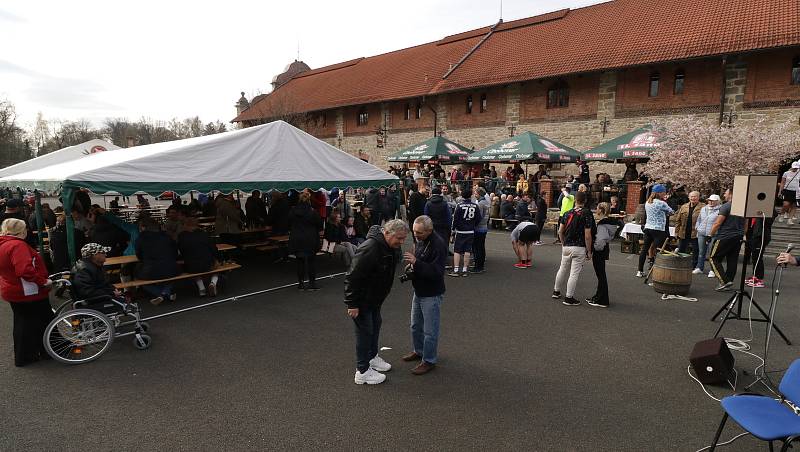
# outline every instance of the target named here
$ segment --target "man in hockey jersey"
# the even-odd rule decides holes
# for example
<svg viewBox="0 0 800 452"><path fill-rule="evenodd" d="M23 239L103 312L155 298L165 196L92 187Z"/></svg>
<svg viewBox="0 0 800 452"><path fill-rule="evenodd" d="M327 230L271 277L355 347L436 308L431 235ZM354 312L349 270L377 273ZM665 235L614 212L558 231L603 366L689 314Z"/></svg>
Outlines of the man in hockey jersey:
<svg viewBox="0 0 800 452"><path fill-rule="evenodd" d="M469 260L473 245L474 237L474 233L482 218L479 206L472 201L472 194L470 190L463 191L463 200L455 207L453 215L453 231L455 236L454 243L454 262L453 271L448 275L453 277L464 276L468 276ZM461 262L463 255L463 266L459 272L459 267Z"/></svg>

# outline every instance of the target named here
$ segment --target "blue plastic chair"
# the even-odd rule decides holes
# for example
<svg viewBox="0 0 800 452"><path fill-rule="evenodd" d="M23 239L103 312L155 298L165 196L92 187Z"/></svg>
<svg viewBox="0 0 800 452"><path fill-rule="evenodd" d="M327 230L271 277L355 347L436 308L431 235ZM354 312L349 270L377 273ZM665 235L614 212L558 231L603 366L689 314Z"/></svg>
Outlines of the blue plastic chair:
<svg viewBox="0 0 800 452"><path fill-rule="evenodd" d="M783 442L782 451L786 451L794 440L800 437L800 417L787 405L787 401L798 407L800 403L800 359L793 362L783 377L779 386L781 396L780 401L767 396L748 394L736 395L723 398L721 404L725 412L709 451L714 451L726 422L729 416L743 428L754 436L769 443L769 450L773 452L773 441L779 440Z"/></svg>

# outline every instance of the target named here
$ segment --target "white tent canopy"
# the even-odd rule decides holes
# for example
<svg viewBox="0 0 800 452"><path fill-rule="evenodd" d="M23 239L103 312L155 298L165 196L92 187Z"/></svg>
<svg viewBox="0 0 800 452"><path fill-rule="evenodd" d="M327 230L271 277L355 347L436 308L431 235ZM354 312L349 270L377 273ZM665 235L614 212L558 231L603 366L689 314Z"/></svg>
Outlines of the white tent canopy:
<svg viewBox="0 0 800 452"><path fill-rule="evenodd" d="M77 161L67 162L7 177L0 178L0 186L16 186L53 190L61 186L67 189L86 188L95 193L114 191L127 195L142 191L157 195L165 191L185 193L191 190L206 191L217 190L228 192L234 190L275 190L362 187L390 185L399 181L395 176L344 152L282 121L219 134L129 148L122 152L99 153Z"/></svg>
<svg viewBox="0 0 800 452"><path fill-rule="evenodd" d="M100 139L95 139L77 145L71 146L13 165L0 169L0 177L6 177L36 170L62 163L80 159L84 157L98 153L120 149L119 147Z"/></svg>

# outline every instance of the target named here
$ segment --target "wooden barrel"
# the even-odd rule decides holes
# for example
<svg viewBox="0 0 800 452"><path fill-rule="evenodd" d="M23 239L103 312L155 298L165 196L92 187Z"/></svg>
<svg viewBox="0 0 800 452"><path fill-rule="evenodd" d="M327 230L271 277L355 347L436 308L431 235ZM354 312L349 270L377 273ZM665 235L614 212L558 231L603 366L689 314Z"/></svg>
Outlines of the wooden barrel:
<svg viewBox="0 0 800 452"><path fill-rule="evenodd" d="M656 256L651 276L654 290L659 293L675 295L688 295L692 279L692 260L691 256L671 255L658 253Z"/></svg>

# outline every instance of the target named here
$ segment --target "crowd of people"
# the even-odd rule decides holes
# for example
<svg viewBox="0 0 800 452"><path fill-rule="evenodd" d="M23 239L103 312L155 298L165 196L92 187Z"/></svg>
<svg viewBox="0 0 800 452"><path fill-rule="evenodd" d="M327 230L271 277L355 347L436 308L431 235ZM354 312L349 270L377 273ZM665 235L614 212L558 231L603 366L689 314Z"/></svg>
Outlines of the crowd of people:
<svg viewBox="0 0 800 452"><path fill-rule="evenodd" d="M53 318L42 307L51 283L47 278L47 261L35 250L36 236L32 233L41 223L48 231L53 269L71 268L84 294L100 293L125 300L125 293L113 289L102 268L106 257L136 255L139 263L122 266L120 279L167 279L179 274L178 260L189 273L205 272L216 266L217 252L209 233L199 227L198 217L212 218L221 242L236 244L241 232L269 226L273 234L288 234L288 252L296 258L299 290L317 291L315 258L322 250L340 258L348 269L345 300L356 327L357 349L356 383L380 383L380 372L392 367L378 356L376 348L380 325L380 305L394 278L394 264L401 260L398 250L411 230L415 239L414 251L405 254L405 275L414 285L411 332L413 349L403 360L419 362L413 373L424 374L436 367L440 307L444 291L444 276L462 277L486 271L486 238L492 219L506 224L517 269L532 268L534 246L540 245L549 207L538 184L549 176L546 166L526 177L520 165L510 166L499 175L493 166L474 167L466 174L457 166L447 173L439 166L430 165L413 169L390 169L401 178L396 186L351 191L331 190L249 193L243 207L238 193L200 194L186 204L176 197L160 221L148 215L149 203L141 194L136 197L140 212L134 224L126 221L117 213L121 207L117 197L108 210L91 203L88 193L79 191L71 209L76 249L81 249L81 259L70 266L67 258L64 209L42 204L41 218L34 211L30 196L0 200L0 247L5 250L5 262L0 261L0 278L5 273L24 274L25 285L0 279L0 291L7 302L32 302L15 308L15 362L20 365L44 358L40 338L32 339ZM770 241L773 215L746 220L731 214L732 191L707 195L678 186L652 182L647 184L637 220L643 227L644 244L639 255L637 276L646 276L645 263L653 265L655 252L666 245L671 234L677 239L677 251L691 255L693 274L705 274L705 261L711 262L709 277L719 278L718 291L729 290L735 277L742 238L755 272L745 283L753 287L764 287L764 250ZM610 258L609 244L622 228L619 197L613 196L606 203L593 196L586 162L578 162L577 175L567 177L553 206L558 211L557 242L561 244L561 261L555 276L553 296L569 307L581 304L574 291L585 263L591 260L597 279L596 292L585 300L590 306L607 307L611 304L604 262ZM782 176L779 189L783 207L776 219L791 225L796 219L799 161ZM170 284L145 285L154 305L176 298ZM218 277L195 279L199 296L216 295ZM611 177L602 173L595 176L596 184L607 184ZM629 165L626 178L638 177L634 166Z"/></svg>

